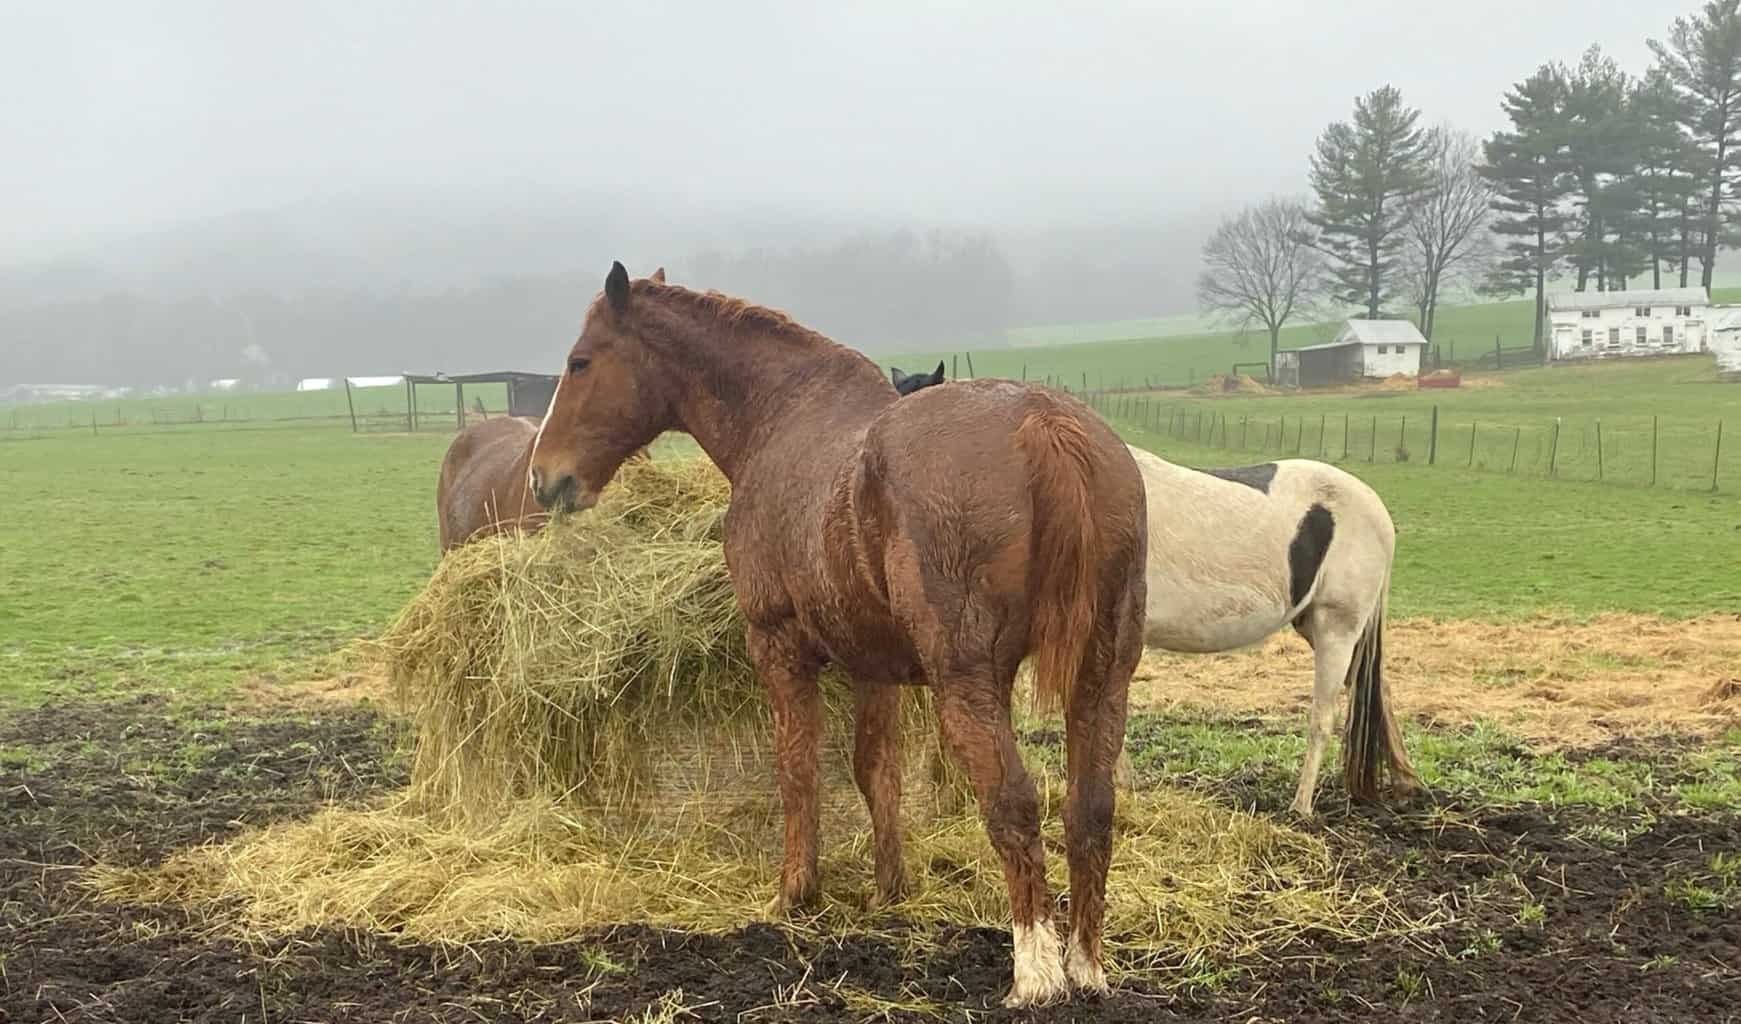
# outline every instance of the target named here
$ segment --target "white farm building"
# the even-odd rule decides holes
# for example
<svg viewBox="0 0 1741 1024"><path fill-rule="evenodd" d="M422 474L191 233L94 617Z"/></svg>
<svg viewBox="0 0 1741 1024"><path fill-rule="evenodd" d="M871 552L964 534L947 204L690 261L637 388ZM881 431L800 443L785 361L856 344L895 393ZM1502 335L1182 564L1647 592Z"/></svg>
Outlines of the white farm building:
<svg viewBox="0 0 1741 1024"><path fill-rule="evenodd" d="M1383 379L1399 374L1419 376L1423 353L1428 343L1411 321L1398 319L1383 320L1349 319L1333 341L1325 344L1278 352L1275 369L1277 381L1286 386L1315 387L1359 379Z"/></svg>
<svg viewBox="0 0 1741 1024"><path fill-rule="evenodd" d="M1707 292L1701 287L1667 289L1564 293L1548 295L1550 332L1548 357L1553 361L1645 355L1697 353L1708 350L1708 325L1712 309Z"/></svg>

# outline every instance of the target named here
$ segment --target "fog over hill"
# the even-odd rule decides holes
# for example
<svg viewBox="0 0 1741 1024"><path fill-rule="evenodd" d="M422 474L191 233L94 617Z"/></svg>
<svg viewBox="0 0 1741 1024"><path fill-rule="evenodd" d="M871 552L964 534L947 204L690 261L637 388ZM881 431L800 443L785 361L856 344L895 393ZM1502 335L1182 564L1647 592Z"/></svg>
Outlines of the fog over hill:
<svg viewBox="0 0 1741 1024"><path fill-rule="evenodd" d="M1669 14L1649 4L1592 12L1571 0L1475 0L1449 8L1367 0L1305 6L1265 0L1239 7L887 3L847 9L776 0L598 5L315 0L276 6L193 0L164 5L72 0L10 6L0 38L0 139L0 386L20 382L174 383L248 374L275 377L548 363L571 336L611 260L778 306L837 339L871 349L999 345L1012 327L1191 313L1199 250L1218 216L1268 195L1302 191L1314 138L1360 94L1391 81L1428 115L1483 134L1503 120L1496 98L1544 57L1574 58L1597 28L1619 58L1637 65Z"/></svg>

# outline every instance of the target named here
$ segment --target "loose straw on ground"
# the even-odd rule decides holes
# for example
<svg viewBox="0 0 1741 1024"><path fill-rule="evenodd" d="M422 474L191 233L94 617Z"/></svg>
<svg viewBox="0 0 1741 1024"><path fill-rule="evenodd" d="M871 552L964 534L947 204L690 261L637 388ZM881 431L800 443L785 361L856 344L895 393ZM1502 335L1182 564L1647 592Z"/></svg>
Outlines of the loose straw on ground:
<svg viewBox="0 0 1741 1024"><path fill-rule="evenodd" d="M498 936L553 941L625 921L702 930L727 930L757 919L777 877L779 827L765 698L744 654L743 631L718 538L730 487L708 463L695 461L631 463L595 510L532 535L492 538L450 552L424 590L375 643L410 721L411 779L407 790L371 808L340 807L179 854L155 869L96 869L89 879L106 897L202 907L218 926L264 936L322 924L356 927L416 940L460 943ZM1142 791L1123 797L1108 892L1108 935L1128 965L1200 955L1237 956L1276 949L1309 930L1361 937L1410 926L1376 886L1350 885L1322 840L1271 821L1171 791ZM916 925L1008 925L1004 875L976 816L937 810L926 769L935 735L924 690L912 690L906 721L909 898L882 918L861 909L873 887L868 826L848 768L850 696L838 680L826 681L823 903L800 927L866 931L897 919ZM1055 889L1066 891L1057 778L1037 762L1049 805L1046 836Z"/></svg>

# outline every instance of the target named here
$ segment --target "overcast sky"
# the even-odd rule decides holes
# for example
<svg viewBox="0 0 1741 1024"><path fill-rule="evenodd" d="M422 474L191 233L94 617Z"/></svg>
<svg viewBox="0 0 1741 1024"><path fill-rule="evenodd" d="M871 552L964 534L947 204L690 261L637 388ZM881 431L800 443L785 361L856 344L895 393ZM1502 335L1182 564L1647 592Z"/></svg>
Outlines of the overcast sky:
<svg viewBox="0 0 1741 1024"><path fill-rule="evenodd" d="M1426 114L1485 133L1497 125L1500 91L1548 58L1570 61L1596 40L1635 73L1647 65L1646 43L1695 1L1489 0L1130 4L910 3L718 2L388 3L377 0L80 3L66 0L0 0L0 243L12 258L88 236L356 191L462 190L483 197L523 195L529 187L630 187L706 203L762 198L832 213L994 225L1158 217L1301 187L1311 141L1328 121L1347 116L1355 95L1389 81Z"/></svg>

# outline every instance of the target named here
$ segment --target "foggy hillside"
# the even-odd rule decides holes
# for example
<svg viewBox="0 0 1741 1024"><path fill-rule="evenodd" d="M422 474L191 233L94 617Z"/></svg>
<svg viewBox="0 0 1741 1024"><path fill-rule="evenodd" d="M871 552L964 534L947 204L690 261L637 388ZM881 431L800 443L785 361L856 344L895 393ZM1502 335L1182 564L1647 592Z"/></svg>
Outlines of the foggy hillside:
<svg viewBox="0 0 1741 1024"><path fill-rule="evenodd" d="M434 194L423 199L357 194L130 235L72 251L56 260L0 268L0 380L82 381L102 365L111 384L175 384L271 371L277 385L301 376L545 366L566 346L613 258L642 275L663 264L676 282L743 295L781 308L836 339L873 352L927 347L1002 346L1007 328L1190 310L1198 247L1213 225L1210 218L1103 226L995 228L933 226L864 219L856 223L747 203L728 209L570 192L491 203ZM270 364L242 355L252 345Z"/></svg>

